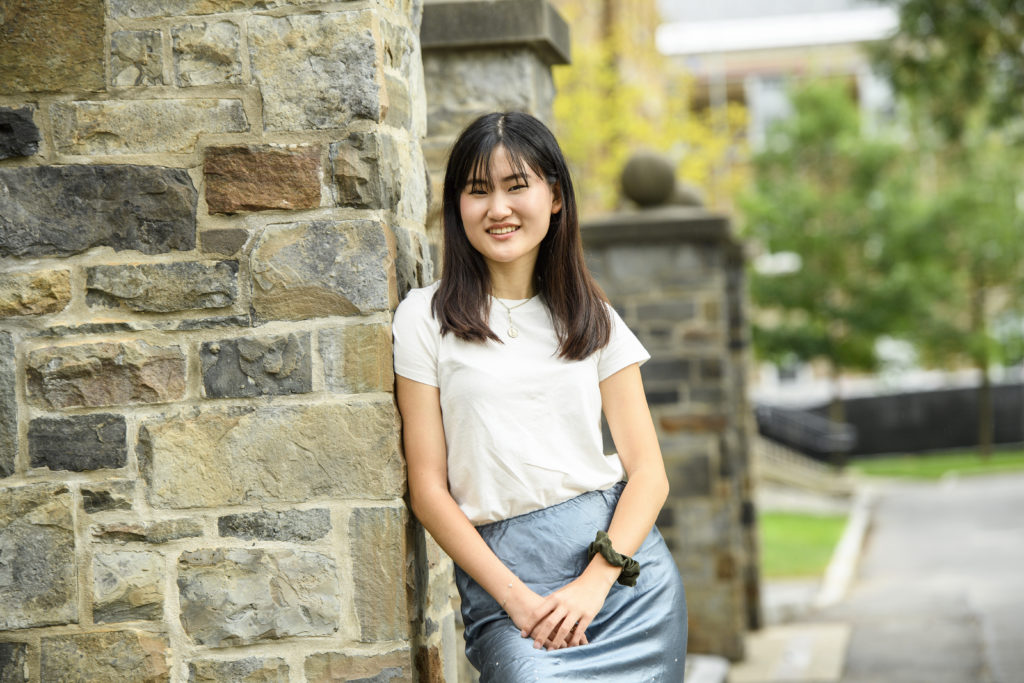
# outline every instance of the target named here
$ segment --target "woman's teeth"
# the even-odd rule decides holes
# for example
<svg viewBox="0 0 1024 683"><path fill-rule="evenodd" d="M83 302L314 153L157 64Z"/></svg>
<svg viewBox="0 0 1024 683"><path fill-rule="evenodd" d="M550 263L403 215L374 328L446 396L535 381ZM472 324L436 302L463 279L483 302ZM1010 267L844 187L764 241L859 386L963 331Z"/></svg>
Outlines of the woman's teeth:
<svg viewBox="0 0 1024 683"><path fill-rule="evenodd" d="M510 233L518 229L515 225L510 227L496 228L489 229L487 233L494 235L501 235Z"/></svg>

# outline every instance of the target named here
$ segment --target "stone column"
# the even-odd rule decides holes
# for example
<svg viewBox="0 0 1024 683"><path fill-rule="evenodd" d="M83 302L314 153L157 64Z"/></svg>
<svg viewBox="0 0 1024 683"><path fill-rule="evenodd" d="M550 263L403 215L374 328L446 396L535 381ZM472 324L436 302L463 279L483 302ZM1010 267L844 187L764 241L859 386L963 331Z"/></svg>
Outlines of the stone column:
<svg viewBox="0 0 1024 683"><path fill-rule="evenodd" d="M287 0L14 0L4 3L0 79L0 680L15 682L440 680L438 652L455 646L421 611L421 595L440 589L411 570L428 559L412 539L391 367L390 314L406 290L433 279L424 233L427 184L420 142L427 129L418 33L421 8L417 0L358 0L342 3ZM450 606L429 616L452 622Z"/></svg>
<svg viewBox="0 0 1024 683"><path fill-rule="evenodd" d="M744 313L743 267L741 249L730 233L728 219L698 207L668 206L612 215L589 223L582 229L587 263L616 308L653 356L641 369L670 480L671 492L658 524L679 566L686 587L690 630L689 651L742 659L744 632L759 621L759 578L748 437L750 424L745 375L748 334Z"/></svg>

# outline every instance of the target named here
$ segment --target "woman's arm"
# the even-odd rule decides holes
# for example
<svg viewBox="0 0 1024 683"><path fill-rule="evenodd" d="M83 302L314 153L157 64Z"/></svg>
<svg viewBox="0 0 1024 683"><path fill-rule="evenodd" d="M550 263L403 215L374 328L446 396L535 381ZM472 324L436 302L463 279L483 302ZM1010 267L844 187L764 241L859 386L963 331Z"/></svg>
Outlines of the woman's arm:
<svg viewBox="0 0 1024 683"><path fill-rule="evenodd" d="M608 532L613 546L619 553L630 555L636 553L651 530L668 494L668 482L657 436L646 400L638 364L632 364L601 381L600 388L604 412L617 450L628 477L628 481L617 504ZM585 643L584 632L602 606L609 591L619 576L620 568L612 566L598 553L591 561L580 577L550 595L536 610L543 613L530 633L537 645L546 639L558 647L570 647Z"/></svg>

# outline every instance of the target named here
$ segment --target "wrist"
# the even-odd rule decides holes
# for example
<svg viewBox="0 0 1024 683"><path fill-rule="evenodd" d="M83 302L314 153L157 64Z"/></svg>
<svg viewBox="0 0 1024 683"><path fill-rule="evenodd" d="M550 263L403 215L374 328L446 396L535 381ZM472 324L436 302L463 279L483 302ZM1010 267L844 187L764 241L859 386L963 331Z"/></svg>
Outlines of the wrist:
<svg viewBox="0 0 1024 683"><path fill-rule="evenodd" d="M615 584L619 577L621 572L621 568L611 564L603 557L597 553L591 560L584 571L584 575L591 577L596 581L599 581L608 591Z"/></svg>

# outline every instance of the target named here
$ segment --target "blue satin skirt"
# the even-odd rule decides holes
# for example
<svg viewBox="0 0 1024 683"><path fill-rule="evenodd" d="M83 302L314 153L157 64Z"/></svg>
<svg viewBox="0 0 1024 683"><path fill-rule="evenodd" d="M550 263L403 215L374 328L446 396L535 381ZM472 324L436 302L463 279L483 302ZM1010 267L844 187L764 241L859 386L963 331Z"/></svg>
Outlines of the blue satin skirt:
<svg viewBox="0 0 1024 683"><path fill-rule="evenodd" d="M495 600L460 568L456 567L456 582L462 601L467 658L481 673L481 683L514 683L560 681L601 681L607 683L682 683L688 630L684 591L680 575L659 531L654 527L634 557L642 566L636 586L614 585L599 613L586 631L589 645L550 651L534 648L532 638L521 638L519 630ZM491 549L523 582L540 595L549 594L579 576L588 563L587 549L599 529L607 530L624 484L620 483L607 490L590 492L556 505L477 528Z"/></svg>

